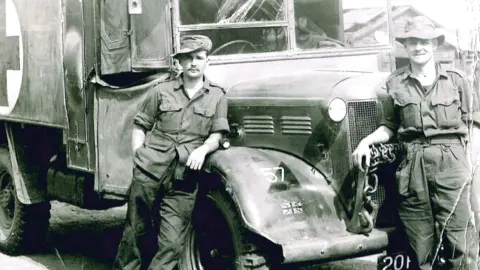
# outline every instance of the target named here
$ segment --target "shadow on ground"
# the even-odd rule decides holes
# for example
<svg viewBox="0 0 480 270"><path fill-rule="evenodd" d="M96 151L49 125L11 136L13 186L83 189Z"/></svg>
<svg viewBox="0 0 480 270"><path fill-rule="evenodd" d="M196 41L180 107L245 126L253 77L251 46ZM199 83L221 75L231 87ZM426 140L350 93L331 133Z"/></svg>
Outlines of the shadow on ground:
<svg viewBox="0 0 480 270"><path fill-rule="evenodd" d="M52 205L52 216L46 248L44 252L28 255L27 257L37 263L49 269L73 269L96 270L111 269L112 264L115 257L122 233L126 207L120 207L102 211L90 211L81 209L62 203L54 202ZM36 269L32 267L26 269Z"/></svg>

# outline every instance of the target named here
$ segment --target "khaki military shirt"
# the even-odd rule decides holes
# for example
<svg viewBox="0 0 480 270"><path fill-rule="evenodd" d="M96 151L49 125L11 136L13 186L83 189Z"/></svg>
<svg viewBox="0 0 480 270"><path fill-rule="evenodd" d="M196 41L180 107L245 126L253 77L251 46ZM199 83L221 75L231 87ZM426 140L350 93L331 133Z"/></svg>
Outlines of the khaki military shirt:
<svg viewBox="0 0 480 270"><path fill-rule="evenodd" d="M183 167L192 151L201 146L211 133L218 132L229 132L229 127L227 119L227 101L223 88L205 79L203 87L190 99L183 86L183 81L181 76L175 79L164 82L151 89L140 110L133 120L134 124L148 132L143 146L136 151L134 158L136 164L156 176L161 177L165 169L177 154L180 163ZM177 173L177 177L181 176Z"/></svg>
<svg viewBox="0 0 480 270"><path fill-rule="evenodd" d="M407 140L423 135L426 137L431 137L437 135L456 135L465 136L468 131L467 123L473 120L478 122L480 109L478 99L472 95L471 85L465 74L454 69L444 68L437 64L437 77L432 85L428 87L423 87L417 79L411 77L411 70L409 65L393 72L387 80L387 99L383 104L384 118L382 124L397 132L399 140Z"/></svg>

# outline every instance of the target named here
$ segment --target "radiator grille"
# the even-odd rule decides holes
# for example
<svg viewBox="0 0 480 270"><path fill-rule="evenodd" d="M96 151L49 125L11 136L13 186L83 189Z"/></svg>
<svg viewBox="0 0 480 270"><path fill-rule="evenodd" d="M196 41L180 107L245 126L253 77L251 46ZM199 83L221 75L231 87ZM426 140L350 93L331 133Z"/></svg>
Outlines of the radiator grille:
<svg viewBox="0 0 480 270"><path fill-rule="evenodd" d="M245 130L245 133L254 134L274 134L274 124L273 117L269 116L245 116L243 119L244 126Z"/></svg>
<svg viewBox="0 0 480 270"><path fill-rule="evenodd" d="M379 206L383 204L386 198L386 193L384 185L382 185L379 183L378 187L375 193L372 194L372 200Z"/></svg>
<svg viewBox="0 0 480 270"><path fill-rule="evenodd" d="M348 120L350 136L350 149L351 153L355 149L362 139L374 131L377 127L377 105L376 101L363 101L361 102L352 102L348 103Z"/></svg>
<svg viewBox="0 0 480 270"><path fill-rule="evenodd" d="M285 116L281 117L281 128L282 134L290 135L293 134L299 134L308 135L312 134L311 120L310 117L306 116Z"/></svg>
<svg viewBox="0 0 480 270"><path fill-rule="evenodd" d="M377 120L378 114L376 101L362 101L360 102L352 102L348 103L348 119L350 138L350 153L354 150L363 138L374 132L377 127ZM383 186L380 182L376 191L372 196L372 200L378 205L382 205L384 202L386 197L384 184Z"/></svg>

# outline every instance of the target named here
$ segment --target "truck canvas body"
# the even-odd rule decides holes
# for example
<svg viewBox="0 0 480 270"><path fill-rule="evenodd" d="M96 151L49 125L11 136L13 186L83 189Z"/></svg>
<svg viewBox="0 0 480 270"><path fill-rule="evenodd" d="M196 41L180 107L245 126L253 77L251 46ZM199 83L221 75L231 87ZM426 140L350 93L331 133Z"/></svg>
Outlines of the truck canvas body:
<svg viewBox="0 0 480 270"><path fill-rule="evenodd" d="M362 138L375 130L381 117L381 100L385 93L385 79L394 67L391 63L390 2L368 9L377 14L373 26L365 25L351 16L359 9L348 5L356 1L322 0L216 1L149 0L101 1L52 0L2 0L0 4L0 38L3 43L0 66L0 145L0 248L6 252L20 252L45 233L48 226L49 201L58 200L89 209L104 209L124 204L132 177L133 163L131 145L132 120L149 89L180 71L169 56L178 48L180 35L195 33L209 35L214 45L207 73L209 79L225 87L229 104L230 148L213 153L206 160L204 179L199 179L201 191L181 265L181 269L209 269L213 266L224 265L226 269L261 269L281 264L336 260L380 252L387 249L390 235L395 229L388 186L393 180L396 163L393 144L379 149L388 162L369 175L360 174L353 169L350 155Z"/></svg>

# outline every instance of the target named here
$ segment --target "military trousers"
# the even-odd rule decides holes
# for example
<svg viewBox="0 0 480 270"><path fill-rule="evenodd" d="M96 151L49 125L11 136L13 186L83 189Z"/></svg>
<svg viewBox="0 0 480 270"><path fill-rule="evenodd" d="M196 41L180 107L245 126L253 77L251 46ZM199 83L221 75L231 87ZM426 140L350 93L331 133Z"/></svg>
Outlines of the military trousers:
<svg viewBox="0 0 480 270"><path fill-rule="evenodd" d="M398 206L398 214L407 234L413 260L419 269L439 269L434 263L441 255L445 262L441 269L475 269L478 255L478 244L473 223L470 201L471 171L464 146L459 139L457 143L442 144L422 143L405 143L405 157L396 173L396 186L400 200ZM439 249L443 244L443 250Z"/></svg>
<svg viewBox="0 0 480 270"><path fill-rule="evenodd" d="M190 226L191 215L194 207L197 190L197 183L193 171L184 180L175 180L174 175L178 162L178 156L170 165L166 166L165 172L159 179L138 167L134 168L132 184L130 188L125 226L114 264L114 269L131 270L165 270L176 269L180 255L183 250L186 235Z"/></svg>

